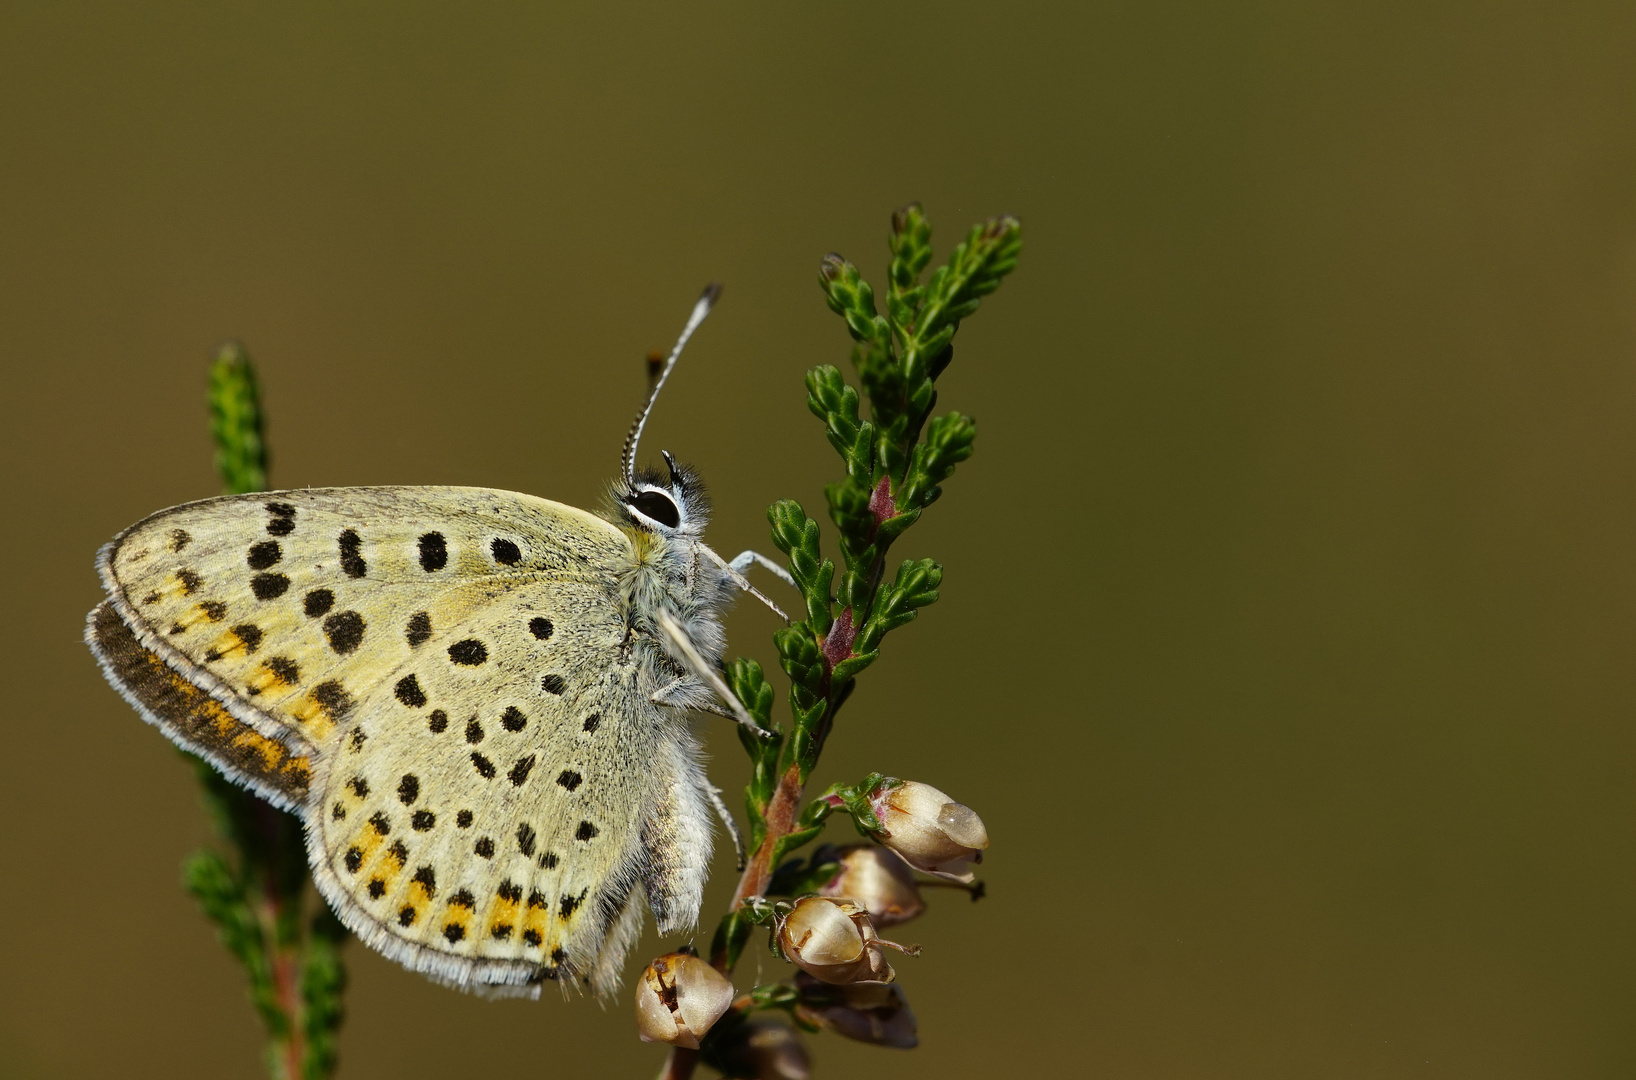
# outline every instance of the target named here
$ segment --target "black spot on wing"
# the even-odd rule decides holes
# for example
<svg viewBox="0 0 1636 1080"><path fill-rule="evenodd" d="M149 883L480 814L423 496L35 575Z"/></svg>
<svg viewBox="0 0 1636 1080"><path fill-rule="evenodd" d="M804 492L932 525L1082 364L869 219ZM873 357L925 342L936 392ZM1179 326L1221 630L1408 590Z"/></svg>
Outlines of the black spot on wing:
<svg viewBox="0 0 1636 1080"><path fill-rule="evenodd" d="M428 717L428 728L434 734L440 734L448 728L448 716L444 710L438 709L431 712Z"/></svg>
<svg viewBox="0 0 1636 1080"><path fill-rule="evenodd" d="M334 595L331 589L322 588L307 592L303 602L303 608L306 615L314 618L324 615L330 611L334 604Z"/></svg>
<svg viewBox="0 0 1636 1080"><path fill-rule="evenodd" d="M508 706L502 716L501 724L504 729L511 732L521 731L526 726L527 718L516 706Z"/></svg>
<svg viewBox="0 0 1636 1080"><path fill-rule="evenodd" d="M598 828L590 822L582 820L577 829L575 835L576 839L583 842L587 842L595 838L599 833Z"/></svg>
<svg viewBox="0 0 1636 1080"><path fill-rule="evenodd" d="M267 533L274 536L285 536L293 532L295 525L294 521L296 510L291 504L279 502L270 502L263 505L271 517L266 525Z"/></svg>
<svg viewBox="0 0 1636 1080"><path fill-rule="evenodd" d="M510 540L497 538L491 541L490 547L491 553L496 562L508 566L513 566L522 560L521 552L517 544Z"/></svg>
<svg viewBox="0 0 1636 1080"><path fill-rule="evenodd" d="M566 688L565 681L557 674L547 674L541 678L541 690L554 695L562 695Z"/></svg>
<svg viewBox="0 0 1636 1080"><path fill-rule="evenodd" d="M537 837L534 829L528 823L523 823L518 828L516 834L519 849L524 857L531 857L534 853Z"/></svg>
<svg viewBox="0 0 1636 1080"><path fill-rule="evenodd" d="M572 770L562 770L555 782L570 792L574 791L581 783L583 779L581 774Z"/></svg>
<svg viewBox="0 0 1636 1080"><path fill-rule="evenodd" d="M496 768L488 758L479 752L473 752L470 756L473 765L477 772L485 779L492 779L496 774Z"/></svg>
<svg viewBox="0 0 1636 1080"><path fill-rule="evenodd" d="M419 561L423 571L432 572L443 569L447 564L448 558L445 538L440 532L428 532L420 537L417 544Z"/></svg>
<svg viewBox="0 0 1636 1080"><path fill-rule="evenodd" d="M456 823L458 827L463 829L471 826L473 822L473 812L468 809L457 812Z"/></svg>
<svg viewBox="0 0 1636 1080"><path fill-rule="evenodd" d="M485 736L484 730L475 716L468 720L465 731L465 736L467 743L475 745L481 743Z"/></svg>
<svg viewBox="0 0 1636 1080"><path fill-rule="evenodd" d="M583 731L588 733L596 731L599 725L601 719L599 714L593 713L584 720L582 726Z"/></svg>
<svg viewBox="0 0 1636 1080"><path fill-rule="evenodd" d="M290 585L289 577L281 573L260 573L251 578L252 591L256 598L263 601L274 599L283 595L288 589Z"/></svg>
<svg viewBox="0 0 1636 1080"><path fill-rule="evenodd" d="M367 565L361 554L361 540L356 530L346 529L339 535L338 540L341 568L351 578L363 578L367 572Z"/></svg>
<svg viewBox="0 0 1636 1080"><path fill-rule="evenodd" d="M525 782L535 763L536 755L530 755L517 761L507 775L513 786L520 786Z"/></svg>
<svg viewBox="0 0 1636 1080"><path fill-rule="evenodd" d="M395 696L404 705L413 708L421 708L427 703L428 699L418 682L416 675L411 674L399 680L394 687Z"/></svg>
<svg viewBox="0 0 1636 1080"><path fill-rule="evenodd" d="M422 611L411 616L405 627L405 637L409 647L414 648L425 642L432 634L432 626L429 613Z"/></svg>
<svg viewBox="0 0 1636 1080"><path fill-rule="evenodd" d="M413 812L411 819L411 825L414 830L422 832L428 831L434 827L436 820L435 812L423 809Z"/></svg>
<svg viewBox="0 0 1636 1080"><path fill-rule="evenodd" d="M186 568L177 570L175 575L184 595L191 595L202 585L202 578L195 572Z"/></svg>
<svg viewBox="0 0 1636 1080"><path fill-rule="evenodd" d="M247 553L247 563L251 570L264 570L278 563L282 557L282 551L278 541L269 540L259 542L251 546Z"/></svg>
<svg viewBox="0 0 1636 1080"><path fill-rule="evenodd" d="M284 657L272 657L265 661L263 666L268 670L279 683L286 685L293 685L299 681L299 667L294 661Z"/></svg>
<svg viewBox="0 0 1636 1080"><path fill-rule="evenodd" d="M554 630L553 622L548 618L542 617L535 617L529 621L529 629L533 636L542 641L550 638Z"/></svg>
<svg viewBox="0 0 1636 1080"><path fill-rule="evenodd" d="M493 857L495 849L492 839L486 837L482 837L474 844L474 851L480 858L489 859Z"/></svg>
<svg viewBox="0 0 1636 1080"><path fill-rule="evenodd" d="M321 707L331 720L339 720L353 704L351 696L338 680L326 680L313 688L309 695ZM358 747L362 745L361 731L356 731L353 736L354 742Z"/></svg>
<svg viewBox="0 0 1636 1080"><path fill-rule="evenodd" d="M466 666L477 666L485 663L488 658L488 652L486 646L480 641L476 639L464 639L449 646L448 654L451 661L457 665Z"/></svg>
<svg viewBox="0 0 1636 1080"><path fill-rule="evenodd" d="M406 805L412 804L418 797L420 786L418 778L413 774L404 774L397 789L399 801Z"/></svg>
<svg viewBox="0 0 1636 1080"><path fill-rule="evenodd" d="M170 531L168 548L172 553L179 553L190 543L192 538L185 530L178 528Z"/></svg>
<svg viewBox="0 0 1636 1080"><path fill-rule="evenodd" d="M243 644L246 653L252 653L258 648L263 638L263 633L258 626L251 624L241 624L231 628L229 632Z"/></svg>
<svg viewBox="0 0 1636 1080"><path fill-rule="evenodd" d="M356 650L362 642L366 625L362 616L356 611L349 610L328 616L324 621L323 629L331 647L337 654L346 655Z"/></svg>

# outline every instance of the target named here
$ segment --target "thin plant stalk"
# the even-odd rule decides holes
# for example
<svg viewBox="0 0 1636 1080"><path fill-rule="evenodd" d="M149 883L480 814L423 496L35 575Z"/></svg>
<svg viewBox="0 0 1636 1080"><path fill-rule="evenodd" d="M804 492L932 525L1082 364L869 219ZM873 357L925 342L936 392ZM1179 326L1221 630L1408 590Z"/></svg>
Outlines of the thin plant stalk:
<svg viewBox="0 0 1636 1080"><path fill-rule="evenodd" d="M805 601L806 618L774 633L774 643L790 685L791 726L774 726L771 715L774 692L755 660L737 659L727 666L728 684L771 739L740 732L753 768L745 796L752 850L727 911L716 929L709 958L714 967L730 976L755 926L768 924L766 898L779 880L801 881L800 865L784 863L785 856L817 838L831 812L848 809L862 832L877 824L863 802L864 787L833 786L828 795L804 806L807 785L859 674L877 660L882 639L937 599L943 569L930 559L907 559L888 579L888 550L939 496L958 463L969 458L977 429L972 418L954 411L935 416L937 378L954 358L952 340L960 324L1015 266L1021 247L1021 222L1007 215L974 226L944 265L922 278L931 260L931 226L916 203L893 214L885 313L878 312L873 289L853 264L833 253L820 264L819 281L829 307L843 318L853 340L852 363L862 394L833 366L816 367L806 375L807 403L845 467L845 476L825 488L830 518L838 533L841 570L820 548L820 526L792 499L769 508L773 536ZM687 1080L700 1060L711 1061L713 1044L753 1007L789 1008L796 999L786 988L767 987L743 996L696 1050L673 1046L660 1077Z"/></svg>
<svg viewBox="0 0 1636 1080"><path fill-rule="evenodd" d="M311 901L302 828L298 820L227 780L201 759L188 755L195 765L205 803L228 854L209 849L194 854L184 863L184 879L224 943L246 970L252 1002L266 1029L266 1067L272 1080L326 1080L334 1074L345 977L339 949L347 933L325 904ZM267 490L267 454L257 380L250 358L241 346L231 342L219 348L211 369L209 397L216 466L226 495Z"/></svg>

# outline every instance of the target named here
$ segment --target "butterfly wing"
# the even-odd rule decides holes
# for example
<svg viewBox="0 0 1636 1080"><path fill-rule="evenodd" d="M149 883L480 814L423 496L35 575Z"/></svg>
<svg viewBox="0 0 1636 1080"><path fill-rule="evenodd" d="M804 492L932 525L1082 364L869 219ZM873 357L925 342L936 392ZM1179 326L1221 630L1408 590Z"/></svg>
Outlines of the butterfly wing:
<svg viewBox="0 0 1636 1080"><path fill-rule="evenodd" d="M496 585L521 578L583 580L604 579L628 552L628 542L607 522L570 507L512 493L462 488L356 488L274 493L206 500L161 511L118 536L98 557L110 603L141 644L251 728L306 750L329 740L365 685L372 685L442 626L461 620L493 597Z"/></svg>
<svg viewBox="0 0 1636 1080"><path fill-rule="evenodd" d="M206 755L223 772L286 805L304 801L315 878L348 923L372 946L440 980L536 992L540 978L566 974L608 977L641 919L633 891L645 868L642 830L656 805L699 786L693 756L649 699L654 688L634 656L616 589L634 557L629 540L606 521L562 504L482 488L363 488L284 492L206 500L157 513L115 539L98 560L110 600L92 616L88 636L112 682L175 740ZM301 785L274 783L245 755L272 745L301 766ZM234 758L206 736L255 744Z"/></svg>
<svg viewBox="0 0 1636 1080"><path fill-rule="evenodd" d="M623 620L612 618L596 586L555 583L521 587L436 637L360 702L342 749L321 760L308 842L317 880L345 919L372 945L417 970L456 985L489 984L531 993L540 980L595 975L607 951L623 955L623 927L648 867L642 827L664 795L664 721L645 699L643 670L633 654Z"/></svg>
<svg viewBox="0 0 1636 1080"><path fill-rule="evenodd" d="M89 615L86 638L109 680L139 713L164 731L174 741L210 762L213 766L282 809L298 812L308 797L312 772L310 756L239 721L218 701L186 679L154 652L144 647L108 601L97 606Z"/></svg>

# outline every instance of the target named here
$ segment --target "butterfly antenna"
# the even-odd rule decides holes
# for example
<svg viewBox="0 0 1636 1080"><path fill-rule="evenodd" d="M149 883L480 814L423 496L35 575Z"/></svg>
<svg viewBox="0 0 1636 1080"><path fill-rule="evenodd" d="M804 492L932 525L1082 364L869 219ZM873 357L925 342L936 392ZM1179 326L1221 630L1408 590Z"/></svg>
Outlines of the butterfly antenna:
<svg viewBox="0 0 1636 1080"><path fill-rule="evenodd" d="M720 283L710 283L694 306L679 337L653 382L647 398L635 421L625 442L622 457L622 474L626 483L633 483L637 447L649 415L657 398L689 339L708 314L721 293Z"/></svg>

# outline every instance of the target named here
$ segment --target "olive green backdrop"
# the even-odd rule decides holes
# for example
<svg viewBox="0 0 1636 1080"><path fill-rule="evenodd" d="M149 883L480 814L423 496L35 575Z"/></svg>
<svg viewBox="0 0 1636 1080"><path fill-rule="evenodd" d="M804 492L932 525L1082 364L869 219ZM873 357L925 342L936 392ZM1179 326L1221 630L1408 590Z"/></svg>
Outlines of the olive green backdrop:
<svg viewBox="0 0 1636 1080"><path fill-rule="evenodd" d="M924 1044L906 1053L815 1038L817 1076L1072 1075L1119 1077L1602 1077L1636 1072L1636 933L1632 933L1636 550L1636 15L1626 3L657 5L541 13L536 6L0 5L0 359L3 399L0 1075L256 1078L260 1037L239 973L178 883L180 858L209 839L189 770L102 682L79 639L99 544L149 511L214 492L202 388L214 342L240 336L261 363L277 484L462 483L512 488L584 505L597 499L643 387L641 357L668 342L706 279L728 288L660 405L645 446L695 462L714 486L717 548L767 547L764 506L789 495L816 511L837 464L803 405L802 371L846 357L846 335L814 286L818 258L838 249L880 280L889 210L922 199L945 249L972 220L1014 211L1028 229L1021 269L963 330L941 399L980 418L978 450L901 552L945 563L944 599L891 641L843 716L821 782L878 770L935 783L980 811L994 837L984 904L943 893L905 935L926 948L900 968ZM340 1077L651 1076L660 1054L634 1040L626 1000L488 1004L438 988L354 946ZM744 607L730 622L735 647L771 662L769 615ZM725 722L707 728L719 783L741 782L741 754ZM733 874L721 859L706 904L718 912Z"/></svg>

